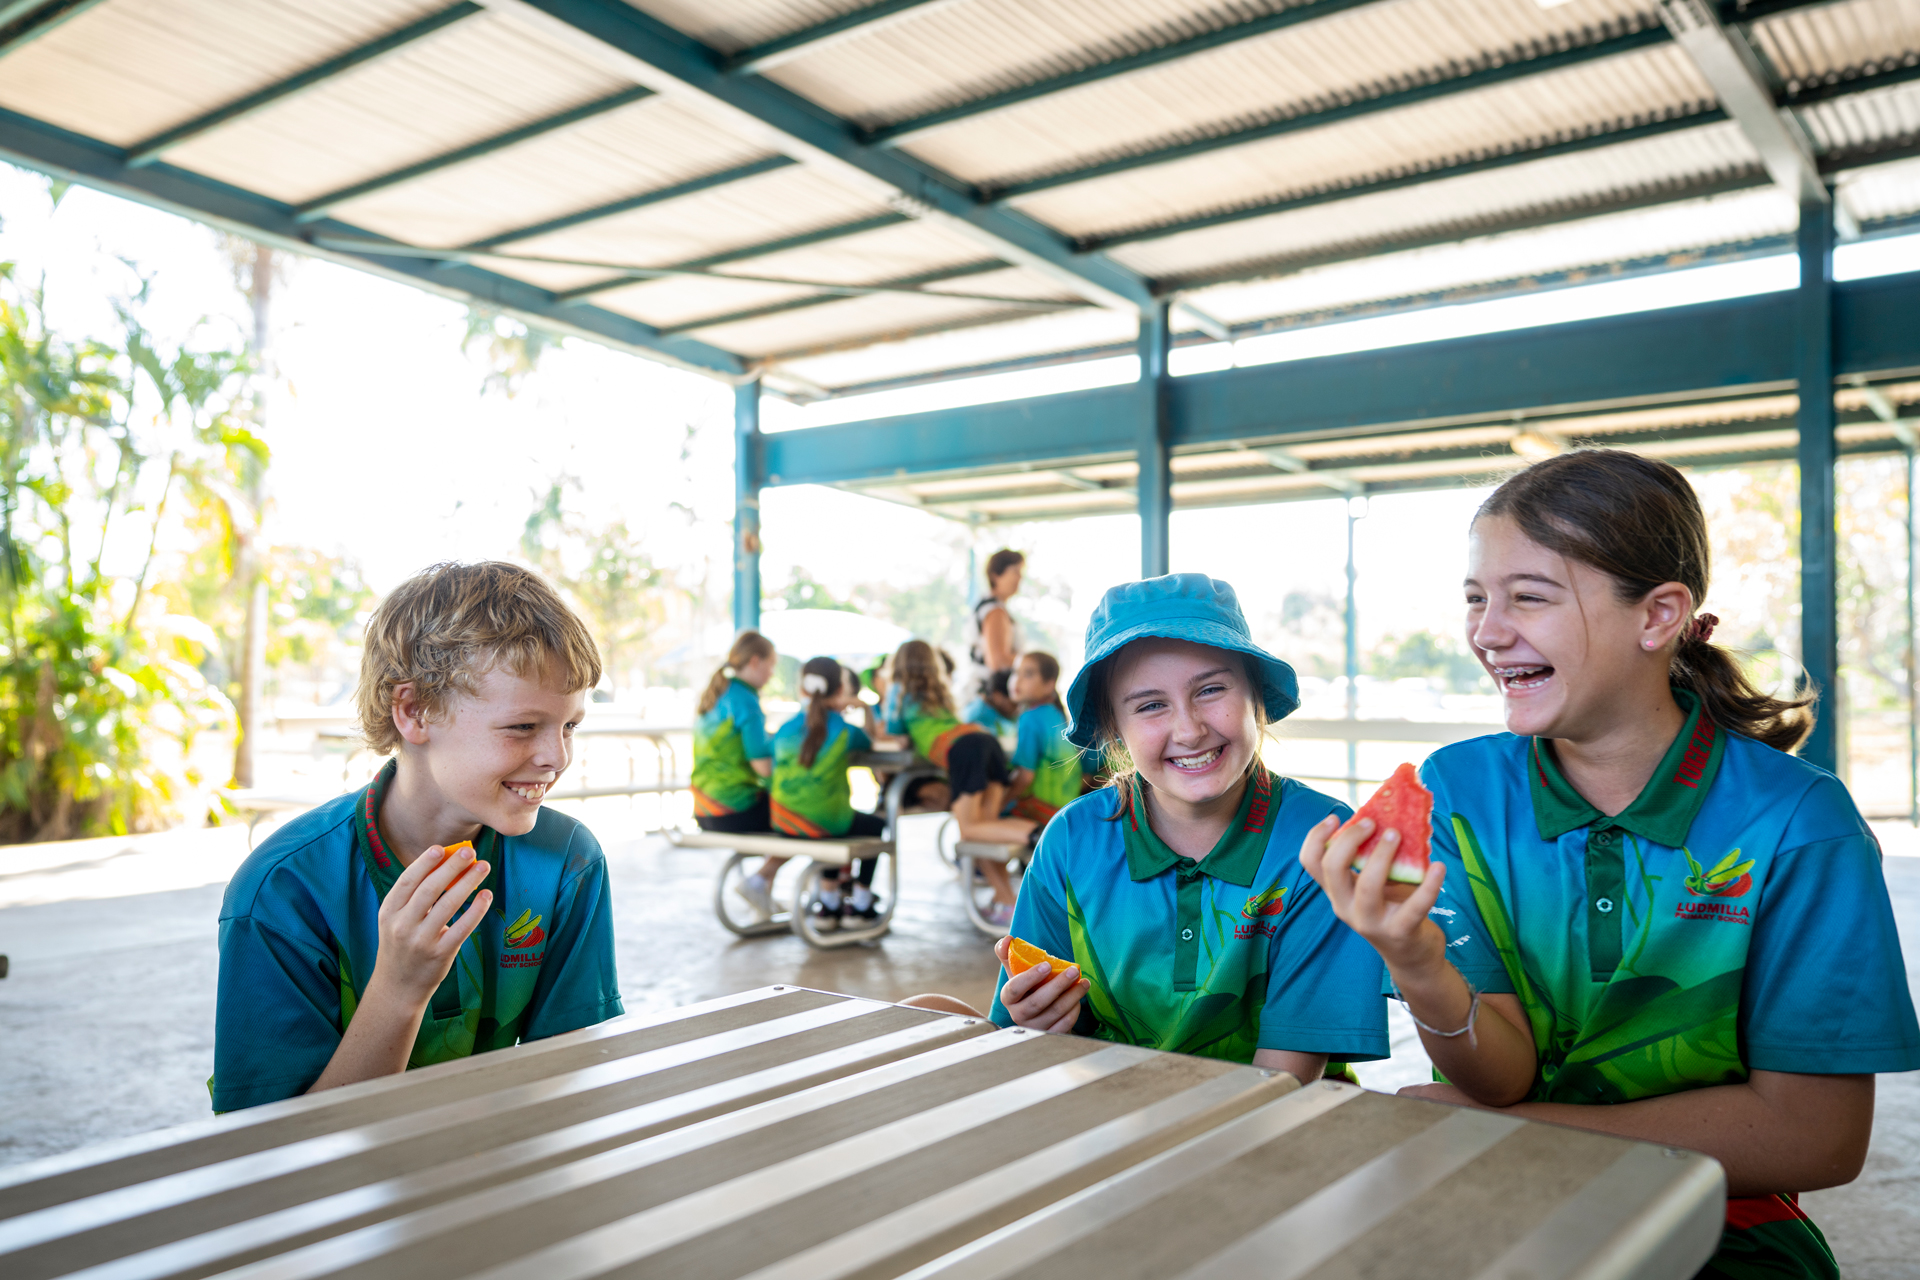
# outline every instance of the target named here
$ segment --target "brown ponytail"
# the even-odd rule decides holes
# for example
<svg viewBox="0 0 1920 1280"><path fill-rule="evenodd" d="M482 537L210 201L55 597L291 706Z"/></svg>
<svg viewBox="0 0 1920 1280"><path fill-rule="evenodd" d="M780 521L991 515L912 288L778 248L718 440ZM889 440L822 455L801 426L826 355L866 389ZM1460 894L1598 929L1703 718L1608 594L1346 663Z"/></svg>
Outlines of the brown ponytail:
<svg viewBox="0 0 1920 1280"><path fill-rule="evenodd" d="M697 705L697 712L702 715L712 711L741 667L756 659L773 656L776 651L772 642L755 630L747 629L740 632L734 641L725 662L712 676Z"/></svg>
<svg viewBox="0 0 1920 1280"><path fill-rule="evenodd" d="M1706 596L1709 577L1709 551L1705 518L1695 490L1672 465L1616 449L1581 449L1536 463L1506 480L1481 507L1474 518L1497 516L1513 520L1527 537L1547 549L1600 570L1615 579L1618 599L1637 602L1662 583L1674 582L1688 587L1697 609ZM1774 698L1751 684L1729 650L1709 642L1710 629L1694 619L1682 631L1671 660L1670 682L1699 696L1708 716L1722 727L1787 752L1798 746L1813 729L1817 691L1793 699Z"/></svg>
<svg viewBox="0 0 1920 1280"><path fill-rule="evenodd" d="M898 693L903 714L909 703L917 703L929 714L957 715L942 661L952 662L943 651L937 651L926 641L915 639L905 643L896 651L892 663L890 678Z"/></svg>
<svg viewBox="0 0 1920 1280"><path fill-rule="evenodd" d="M804 717L805 731L798 757L801 767L811 769L825 741L828 709L827 702L844 688L843 668L837 660L829 657L817 657L802 665L800 680L802 695L806 702ZM808 689L815 678L821 683L819 689Z"/></svg>

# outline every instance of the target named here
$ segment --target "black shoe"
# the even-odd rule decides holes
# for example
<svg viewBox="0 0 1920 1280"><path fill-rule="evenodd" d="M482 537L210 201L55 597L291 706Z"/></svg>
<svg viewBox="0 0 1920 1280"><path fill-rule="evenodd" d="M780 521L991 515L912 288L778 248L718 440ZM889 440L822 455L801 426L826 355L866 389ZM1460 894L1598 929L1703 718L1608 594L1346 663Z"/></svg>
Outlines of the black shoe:
<svg viewBox="0 0 1920 1280"><path fill-rule="evenodd" d="M854 907L850 898L843 900L841 915L845 927L857 929L871 926L877 923L881 915L881 906L879 898L873 897L865 908Z"/></svg>
<svg viewBox="0 0 1920 1280"><path fill-rule="evenodd" d="M810 926L816 933L826 933L836 931L841 927L841 912L845 905L844 898L840 908L831 908L817 898L810 905L808 913Z"/></svg>

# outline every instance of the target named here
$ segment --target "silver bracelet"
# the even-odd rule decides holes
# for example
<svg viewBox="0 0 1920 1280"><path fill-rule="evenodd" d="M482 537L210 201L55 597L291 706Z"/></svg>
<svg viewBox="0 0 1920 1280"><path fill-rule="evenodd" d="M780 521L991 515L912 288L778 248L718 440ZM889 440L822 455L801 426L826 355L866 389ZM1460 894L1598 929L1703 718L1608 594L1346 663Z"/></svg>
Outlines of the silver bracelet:
<svg viewBox="0 0 1920 1280"><path fill-rule="evenodd" d="M1480 1002L1480 992L1469 982L1470 1005L1465 1024L1457 1030L1445 1031L1431 1026L1413 1014L1403 995L1401 1001L1411 1019L1419 1029L1440 1038L1455 1038L1466 1034L1471 1049L1477 1052L1477 1038L1474 1031Z"/></svg>

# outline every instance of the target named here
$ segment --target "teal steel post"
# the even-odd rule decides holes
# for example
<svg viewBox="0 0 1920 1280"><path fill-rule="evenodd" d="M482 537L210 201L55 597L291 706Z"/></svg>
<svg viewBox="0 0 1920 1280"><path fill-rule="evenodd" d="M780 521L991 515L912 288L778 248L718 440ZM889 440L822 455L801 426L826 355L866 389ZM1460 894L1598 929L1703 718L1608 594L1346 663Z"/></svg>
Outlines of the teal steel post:
<svg viewBox="0 0 1920 1280"><path fill-rule="evenodd" d="M733 567L733 622L736 630L759 627L761 598L760 552L760 496L759 451L761 382L756 379L735 387L736 497Z"/></svg>
<svg viewBox="0 0 1920 1280"><path fill-rule="evenodd" d="M1802 757L1828 770L1839 772L1841 757L1837 622L1837 534L1836 517L1833 294L1834 205L1830 202L1802 202L1798 238L1800 278L1795 305L1794 360L1799 393L1798 456L1800 483L1801 595L1801 643L1804 678L1821 696L1816 727L1800 752Z"/></svg>
<svg viewBox="0 0 1920 1280"><path fill-rule="evenodd" d="M1143 579L1170 573L1172 390L1168 364L1171 341L1170 304L1163 299L1142 310L1138 338L1139 360L1139 403L1137 505L1141 529L1141 575Z"/></svg>

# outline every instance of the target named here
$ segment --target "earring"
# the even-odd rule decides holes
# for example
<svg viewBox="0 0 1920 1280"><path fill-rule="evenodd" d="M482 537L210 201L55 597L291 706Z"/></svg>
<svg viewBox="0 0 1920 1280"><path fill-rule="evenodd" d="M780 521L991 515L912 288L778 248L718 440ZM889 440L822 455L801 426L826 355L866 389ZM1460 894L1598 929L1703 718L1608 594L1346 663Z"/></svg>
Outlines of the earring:
<svg viewBox="0 0 1920 1280"><path fill-rule="evenodd" d="M1652 639L1648 639L1644 641L1644 647L1650 650L1655 647L1655 641Z"/></svg>

